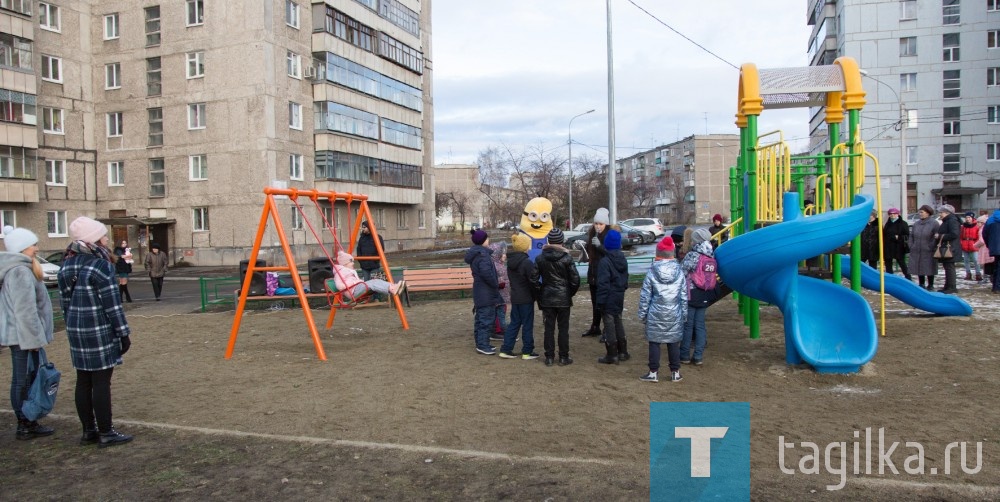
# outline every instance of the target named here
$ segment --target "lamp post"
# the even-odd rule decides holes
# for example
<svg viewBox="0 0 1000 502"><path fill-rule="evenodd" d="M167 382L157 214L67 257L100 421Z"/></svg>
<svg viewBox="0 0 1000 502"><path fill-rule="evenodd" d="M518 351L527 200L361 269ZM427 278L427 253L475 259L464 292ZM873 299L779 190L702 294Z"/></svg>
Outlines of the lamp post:
<svg viewBox="0 0 1000 502"><path fill-rule="evenodd" d="M896 99L900 116L899 122L900 140L900 184L901 186L900 205L899 209L903 218L907 216L908 212L907 203L907 195L908 189L906 163L906 138L905 138L908 121L905 105L902 101L900 95L888 84L875 77L871 76L865 69L858 72L863 76L875 81L879 84L883 85L891 91Z"/></svg>
<svg viewBox="0 0 1000 502"><path fill-rule="evenodd" d="M572 140L571 129L573 121L577 118L595 111L595 109L590 110L582 113L575 116L570 119L568 127L568 158L569 180L569 229L573 229L573 205L572 201L573 185L572 154Z"/></svg>

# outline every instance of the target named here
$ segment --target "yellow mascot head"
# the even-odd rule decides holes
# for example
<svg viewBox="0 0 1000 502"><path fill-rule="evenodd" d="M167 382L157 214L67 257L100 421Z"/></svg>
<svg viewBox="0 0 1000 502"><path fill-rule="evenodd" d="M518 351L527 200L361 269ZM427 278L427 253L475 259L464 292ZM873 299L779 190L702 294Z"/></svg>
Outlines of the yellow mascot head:
<svg viewBox="0 0 1000 502"><path fill-rule="evenodd" d="M529 201L526 205L519 225L520 229L534 239L538 239L545 238L549 232L553 227L553 223L551 218L552 204L547 198L538 197Z"/></svg>

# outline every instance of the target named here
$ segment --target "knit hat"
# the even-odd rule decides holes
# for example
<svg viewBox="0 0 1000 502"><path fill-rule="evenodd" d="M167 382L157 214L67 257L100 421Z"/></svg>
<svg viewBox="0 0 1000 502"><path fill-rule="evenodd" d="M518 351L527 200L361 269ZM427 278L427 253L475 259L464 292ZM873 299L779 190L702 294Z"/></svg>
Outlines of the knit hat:
<svg viewBox="0 0 1000 502"><path fill-rule="evenodd" d="M69 234L71 239L75 241L83 241L87 243L96 243L107 234L107 227L103 224L89 217L81 216L72 221L69 226Z"/></svg>
<svg viewBox="0 0 1000 502"><path fill-rule="evenodd" d="M353 260L353 256L348 253L343 251L339 251L337 255L337 263L342 266L349 266Z"/></svg>
<svg viewBox="0 0 1000 502"><path fill-rule="evenodd" d="M963 215L966 217L969 217L975 219L976 217L975 213L971 212L967 212Z"/></svg>
<svg viewBox="0 0 1000 502"><path fill-rule="evenodd" d="M656 249L658 252L665 251L669 251L671 252L675 251L675 244L671 238L665 237L657 244Z"/></svg>
<svg viewBox="0 0 1000 502"><path fill-rule="evenodd" d="M477 229L471 232L471 239L474 245L482 245L488 238L488 234L484 230L480 229Z"/></svg>
<svg viewBox="0 0 1000 502"><path fill-rule="evenodd" d="M602 207L597 210L592 223L601 223L606 225L610 224L610 218L608 209Z"/></svg>
<svg viewBox="0 0 1000 502"><path fill-rule="evenodd" d="M692 243L696 244L710 240L712 235L710 231L706 228L699 228L692 233Z"/></svg>
<svg viewBox="0 0 1000 502"><path fill-rule="evenodd" d="M898 215L900 214L900 210L894 207L892 208L890 208L887 212L888 215L894 214Z"/></svg>
<svg viewBox="0 0 1000 502"><path fill-rule="evenodd" d="M556 244L560 245L564 243L565 239L564 232L558 228L554 228L547 234L547 240L548 244Z"/></svg>
<svg viewBox="0 0 1000 502"><path fill-rule="evenodd" d="M954 214L955 210L953 206L949 204L944 204L940 206L939 205L938 211L941 212L946 212L952 214Z"/></svg>
<svg viewBox="0 0 1000 502"><path fill-rule="evenodd" d="M531 243L531 239L528 235L521 233L516 233L511 236L511 248L513 252L527 252L530 247Z"/></svg>
<svg viewBox="0 0 1000 502"><path fill-rule="evenodd" d="M985 224L988 219L989 218L985 215L982 215L977 218L977 222Z"/></svg>
<svg viewBox="0 0 1000 502"><path fill-rule="evenodd" d="M723 218L721 214L715 214L712 219L713 223L714 221L718 221L721 223L723 220Z"/></svg>
<svg viewBox="0 0 1000 502"><path fill-rule="evenodd" d="M621 233L616 230L610 229L604 239L604 245L605 249L610 250L616 250L621 249Z"/></svg>
<svg viewBox="0 0 1000 502"><path fill-rule="evenodd" d="M918 210L923 211L929 215L931 215L935 214L935 212L931 206L927 205L922 205Z"/></svg>
<svg viewBox="0 0 1000 502"><path fill-rule="evenodd" d="M37 244L38 240L37 236L32 232L24 228L15 228L8 225L3 230L5 247L8 252L19 253L31 246Z"/></svg>

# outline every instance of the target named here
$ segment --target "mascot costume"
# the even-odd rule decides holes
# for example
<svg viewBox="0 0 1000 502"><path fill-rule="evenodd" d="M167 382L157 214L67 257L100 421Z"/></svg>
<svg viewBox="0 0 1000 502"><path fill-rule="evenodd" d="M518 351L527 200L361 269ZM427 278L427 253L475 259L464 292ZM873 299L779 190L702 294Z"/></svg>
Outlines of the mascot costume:
<svg viewBox="0 0 1000 502"><path fill-rule="evenodd" d="M552 208L552 204L547 198L537 197L529 201L525 207L519 225L519 230L527 235L531 238L531 246L527 253L533 263L537 256L541 254L543 246L547 244L547 238L548 234L553 227L551 215Z"/></svg>

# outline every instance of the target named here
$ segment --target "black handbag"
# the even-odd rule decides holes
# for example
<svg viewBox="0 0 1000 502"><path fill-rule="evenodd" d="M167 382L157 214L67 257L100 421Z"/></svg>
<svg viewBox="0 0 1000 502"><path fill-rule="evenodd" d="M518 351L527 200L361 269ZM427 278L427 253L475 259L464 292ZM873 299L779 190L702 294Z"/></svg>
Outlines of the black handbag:
<svg viewBox="0 0 1000 502"><path fill-rule="evenodd" d="M939 238L937 246L933 255L933 258L938 259L953 259L953 254L951 248L950 242L946 243L943 243L943 238Z"/></svg>

